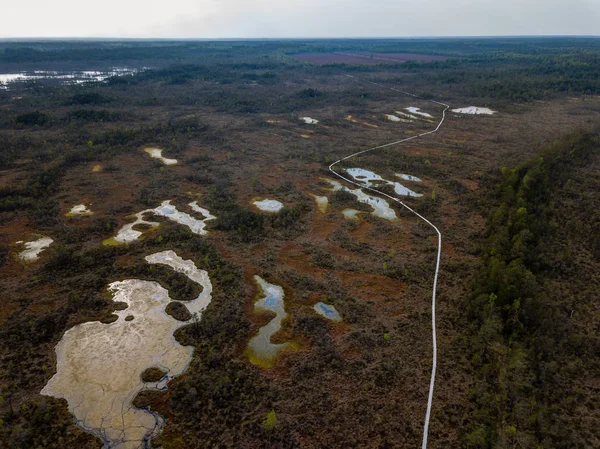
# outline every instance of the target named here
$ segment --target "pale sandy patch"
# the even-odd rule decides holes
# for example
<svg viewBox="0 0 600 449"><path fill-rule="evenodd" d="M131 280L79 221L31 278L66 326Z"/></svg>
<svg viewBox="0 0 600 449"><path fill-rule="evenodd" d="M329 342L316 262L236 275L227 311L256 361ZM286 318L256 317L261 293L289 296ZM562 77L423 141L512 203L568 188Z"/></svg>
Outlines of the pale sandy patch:
<svg viewBox="0 0 600 449"><path fill-rule="evenodd" d="M494 111L488 108L474 107L476 106L471 106L469 107L453 109L452 108L452 112L464 114L477 115L493 115L493 114L498 111Z"/></svg>
<svg viewBox="0 0 600 449"><path fill-rule="evenodd" d="M262 200L257 200L252 202L256 207L262 211L267 212L275 213L280 211L284 206L280 201L271 199L266 199Z"/></svg>
<svg viewBox="0 0 600 449"><path fill-rule="evenodd" d="M160 160L163 164L168 165L173 165L177 164L178 161L176 159L172 159L166 158L162 156L162 151L164 150L157 148L146 148L144 151L152 157L152 158Z"/></svg>
<svg viewBox="0 0 600 449"><path fill-rule="evenodd" d="M29 262L36 261L39 257L40 253L44 251L54 240L51 238L42 236L36 240L24 243L25 249L18 256L23 260ZM21 241L16 243L22 243Z"/></svg>

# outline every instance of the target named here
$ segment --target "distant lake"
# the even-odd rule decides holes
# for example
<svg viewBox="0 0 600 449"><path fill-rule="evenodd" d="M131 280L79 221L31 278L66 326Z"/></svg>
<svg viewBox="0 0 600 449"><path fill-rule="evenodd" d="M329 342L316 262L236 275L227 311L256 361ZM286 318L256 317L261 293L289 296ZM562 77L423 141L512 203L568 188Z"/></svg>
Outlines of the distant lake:
<svg viewBox="0 0 600 449"><path fill-rule="evenodd" d="M122 67L113 67L108 69L96 70L76 70L64 71L42 70L36 70L22 71L10 73L0 73L0 89L8 90L11 84L32 81L58 82L60 84L82 84L90 82L101 82L111 77L120 76L132 75L147 69L147 67L138 68Z"/></svg>

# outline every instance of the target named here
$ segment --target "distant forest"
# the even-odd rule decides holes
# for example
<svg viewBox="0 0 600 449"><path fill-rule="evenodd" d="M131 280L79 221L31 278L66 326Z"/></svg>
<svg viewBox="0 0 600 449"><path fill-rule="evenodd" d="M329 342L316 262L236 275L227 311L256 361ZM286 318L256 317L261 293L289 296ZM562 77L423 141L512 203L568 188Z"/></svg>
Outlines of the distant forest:
<svg viewBox="0 0 600 449"><path fill-rule="evenodd" d="M81 64L140 64L163 69L148 72L130 81L134 82L151 78L169 79L174 83L182 83L190 79L214 79L223 82L232 81L245 69L261 69L267 71L259 81L267 82L278 70L306 65L292 58L293 54L307 52L397 52L431 54L449 56L448 60L429 63L411 61L401 64L403 72L418 73L422 86L433 86L429 95L435 95L438 91L459 90L473 98L492 99L503 102L523 102L563 95L600 95L600 38L493 38L449 39L353 40L271 41L265 40L200 42L194 41L100 41L58 42L49 41L16 43L0 41L0 70L4 65L46 63ZM370 73L393 70L395 65L386 63L372 66L338 64L319 67L304 67L308 72L329 73Z"/></svg>

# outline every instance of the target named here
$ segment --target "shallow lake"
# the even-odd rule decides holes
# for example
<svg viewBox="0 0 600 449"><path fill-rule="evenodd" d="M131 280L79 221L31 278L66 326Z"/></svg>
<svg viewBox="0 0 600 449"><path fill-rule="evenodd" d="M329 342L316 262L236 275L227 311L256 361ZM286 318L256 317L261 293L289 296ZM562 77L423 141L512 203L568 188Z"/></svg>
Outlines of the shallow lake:
<svg viewBox="0 0 600 449"><path fill-rule="evenodd" d="M133 399L143 389L164 389L169 380L185 371L192 357L193 347L179 345L173 335L174 331L184 324L165 314L165 307L171 301L167 290L156 282L132 279L110 283L108 288L113 294L113 300L124 302L129 306L124 310L114 311L118 319L112 323L90 322L75 326L67 331L56 347L57 371L42 390L40 394L67 399L69 410L83 429L100 437L105 443L105 448L118 449L136 449L145 447L148 440L160 432L164 419L155 413L131 406ZM167 265L203 287L202 292L195 300L183 302L192 313L200 314L211 301L212 285L206 271L198 270L193 261L181 259L174 251L163 251L145 257L147 263ZM155 383L144 383L141 379L142 372L149 367L157 367L167 373L165 378Z"/></svg>

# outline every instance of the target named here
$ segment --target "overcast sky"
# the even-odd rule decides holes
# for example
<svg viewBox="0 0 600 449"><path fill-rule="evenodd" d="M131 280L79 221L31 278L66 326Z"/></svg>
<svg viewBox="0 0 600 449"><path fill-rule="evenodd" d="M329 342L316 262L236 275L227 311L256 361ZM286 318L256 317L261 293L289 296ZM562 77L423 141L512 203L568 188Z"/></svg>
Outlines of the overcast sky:
<svg viewBox="0 0 600 449"><path fill-rule="evenodd" d="M150 0L103 0L95 2L82 0L2 0L0 7L0 37L95 37L158 38L297 37L400 37L423 36L516 35L600 35L600 0Z"/></svg>

